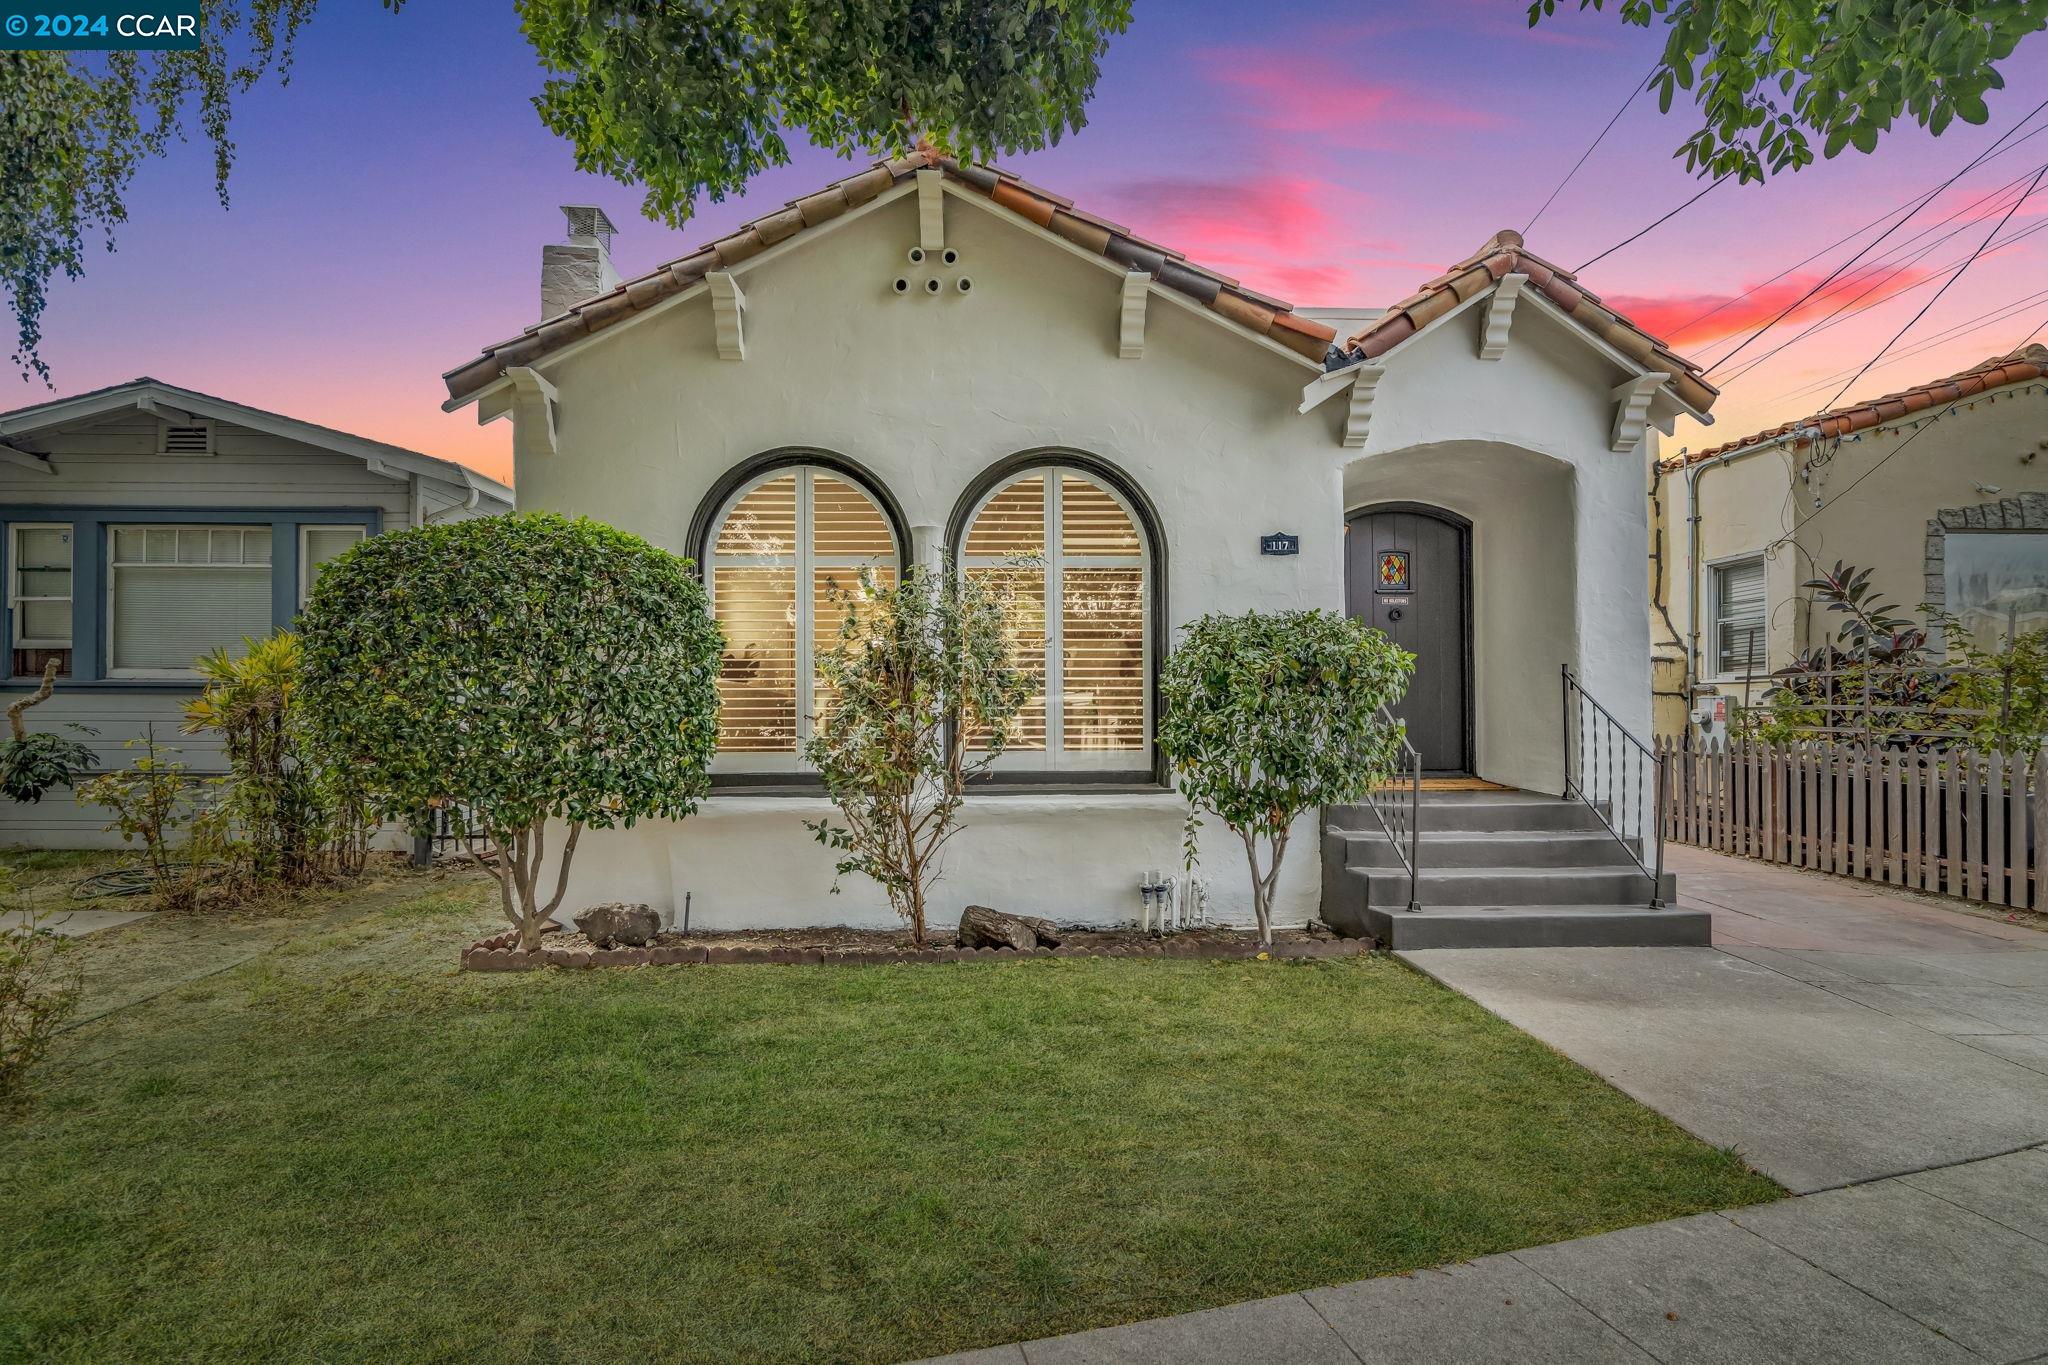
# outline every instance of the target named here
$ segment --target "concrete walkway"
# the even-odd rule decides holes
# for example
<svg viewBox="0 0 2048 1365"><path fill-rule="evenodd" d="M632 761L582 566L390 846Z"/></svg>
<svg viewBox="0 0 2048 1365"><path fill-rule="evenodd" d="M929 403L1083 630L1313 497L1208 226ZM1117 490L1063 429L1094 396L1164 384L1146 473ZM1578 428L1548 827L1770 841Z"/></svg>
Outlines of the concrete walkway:
<svg viewBox="0 0 2048 1365"><path fill-rule="evenodd" d="M44 913L36 921L40 929L61 937L81 937L106 929L147 919L154 911L118 911L95 909L59 909ZM0 911L0 931L16 929L29 922L29 915L22 911Z"/></svg>
<svg viewBox="0 0 2048 1365"><path fill-rule="evenodd" d="M1568 1055L1709 1142L1736 1148L1758 1168L1798 1194L1961 1162L2048 1141L2048 934L1947 909L1918 897L1691 849L1673 849L1682 899L1712 912L1717 947L1684 949L1437 951L1404 954L1407 961Z"/></svg>
<svg viewBox="0 0 2048 1365"><path fill-rule="evenodd" d="M1711 912L1714 948L1434 950L1402 956L1709 1141L1728 1146L1802 1197L1760 1207L1681 1219L1447 1267L945 1358L974 1365L1078 1365L1082 1362L1233 1362L1728 1361L1733 1362L2048 1361L2048 1043L2048 935L1899 893L1689 849L1671 850L1683 902Z"/></svg>

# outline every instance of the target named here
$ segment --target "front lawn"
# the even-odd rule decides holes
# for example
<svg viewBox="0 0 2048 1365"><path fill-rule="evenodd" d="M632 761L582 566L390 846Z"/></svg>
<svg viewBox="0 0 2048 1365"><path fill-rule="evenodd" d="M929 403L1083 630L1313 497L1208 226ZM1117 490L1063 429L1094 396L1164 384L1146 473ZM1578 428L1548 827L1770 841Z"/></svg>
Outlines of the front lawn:
<svg viewBox="0 0 2048 1365"><path fill-rule="evenodd" d="M67 1034L28 1119L0 1123L0 1359L894 1360L1216 1305L1772 1198L1777 1188L1466 1001L1386 959L1298 963L1045 960L915 967L699 967L493 975L454 972L456 944L493 926L485 882L447 874L400 876L236 929L162 916L83 941L95 979L119 983L121 1005ZM134 988L154 960L166 965L154 993ZM194 938L236 945L210 965Z"/></svg>

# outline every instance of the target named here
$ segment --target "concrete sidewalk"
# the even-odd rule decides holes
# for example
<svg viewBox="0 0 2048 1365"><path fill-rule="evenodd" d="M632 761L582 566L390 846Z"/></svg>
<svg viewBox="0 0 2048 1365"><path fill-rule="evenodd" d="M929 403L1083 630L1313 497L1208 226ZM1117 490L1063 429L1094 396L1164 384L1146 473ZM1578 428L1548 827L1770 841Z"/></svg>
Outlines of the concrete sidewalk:
<svg viewBox="0 0 2048 1365"><path fill-rule="evenodd" d="M943 1357L953 1365L1234 1365L1241 1362L1318 1363L1766 1361L1800 1365L1875 1365L1879 1362L2018 1362L2048 1355L2048 1150L2029 1151L1723 1214L1701 1215L1431 1270L1288 1295L1183 1316Z"/></svg>

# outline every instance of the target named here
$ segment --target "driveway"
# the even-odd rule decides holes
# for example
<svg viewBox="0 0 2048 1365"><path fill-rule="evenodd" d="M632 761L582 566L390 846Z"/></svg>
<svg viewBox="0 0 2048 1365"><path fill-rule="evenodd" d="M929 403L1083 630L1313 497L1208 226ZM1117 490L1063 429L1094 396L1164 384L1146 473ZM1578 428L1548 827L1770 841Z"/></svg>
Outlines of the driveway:
<svg viewBox="0 0 2048 1365"><path fill-rule="evenodd" d="M1799 1194L1992 1156L2048 1141L2048 933L1948 909L1921 897L1687 848L1673 848L1681 901L1712 913L1715 947L1682 949L1429 950L1402 954L1413 965L1567 1054L1704 1139L1738 1149L1754 1166Z"/></svg>

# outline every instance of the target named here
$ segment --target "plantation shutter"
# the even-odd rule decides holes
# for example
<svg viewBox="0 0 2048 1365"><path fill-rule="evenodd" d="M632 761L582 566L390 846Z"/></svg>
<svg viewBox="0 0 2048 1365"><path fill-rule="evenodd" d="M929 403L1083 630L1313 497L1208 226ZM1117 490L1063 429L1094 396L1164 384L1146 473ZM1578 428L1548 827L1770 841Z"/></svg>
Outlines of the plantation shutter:
<svg viewBox="0 0 2048 1365"><path fill-rule="evenodd" d="M1741 674L1753 666L1760 669L1766 666L1766 643L1763 633L1766 619L1765 562L1759 558L1718 567L1715 571L1717 615L1717 671L1723 675Z"/></svg>
<svg viewBox="0 0 2048 1365"><path fill-rule="evenodd" d="M1149 581L1144 542L1133 515L1119 498L1093 479L1067 468L1029 472L997 490L978 510L965 536L965 571L969 576L1006 587L1011 593L1009 631L1020 665L1039 682L1006 747L1025 766L1117 768L1144 766L1149 737Z"/></svg>

